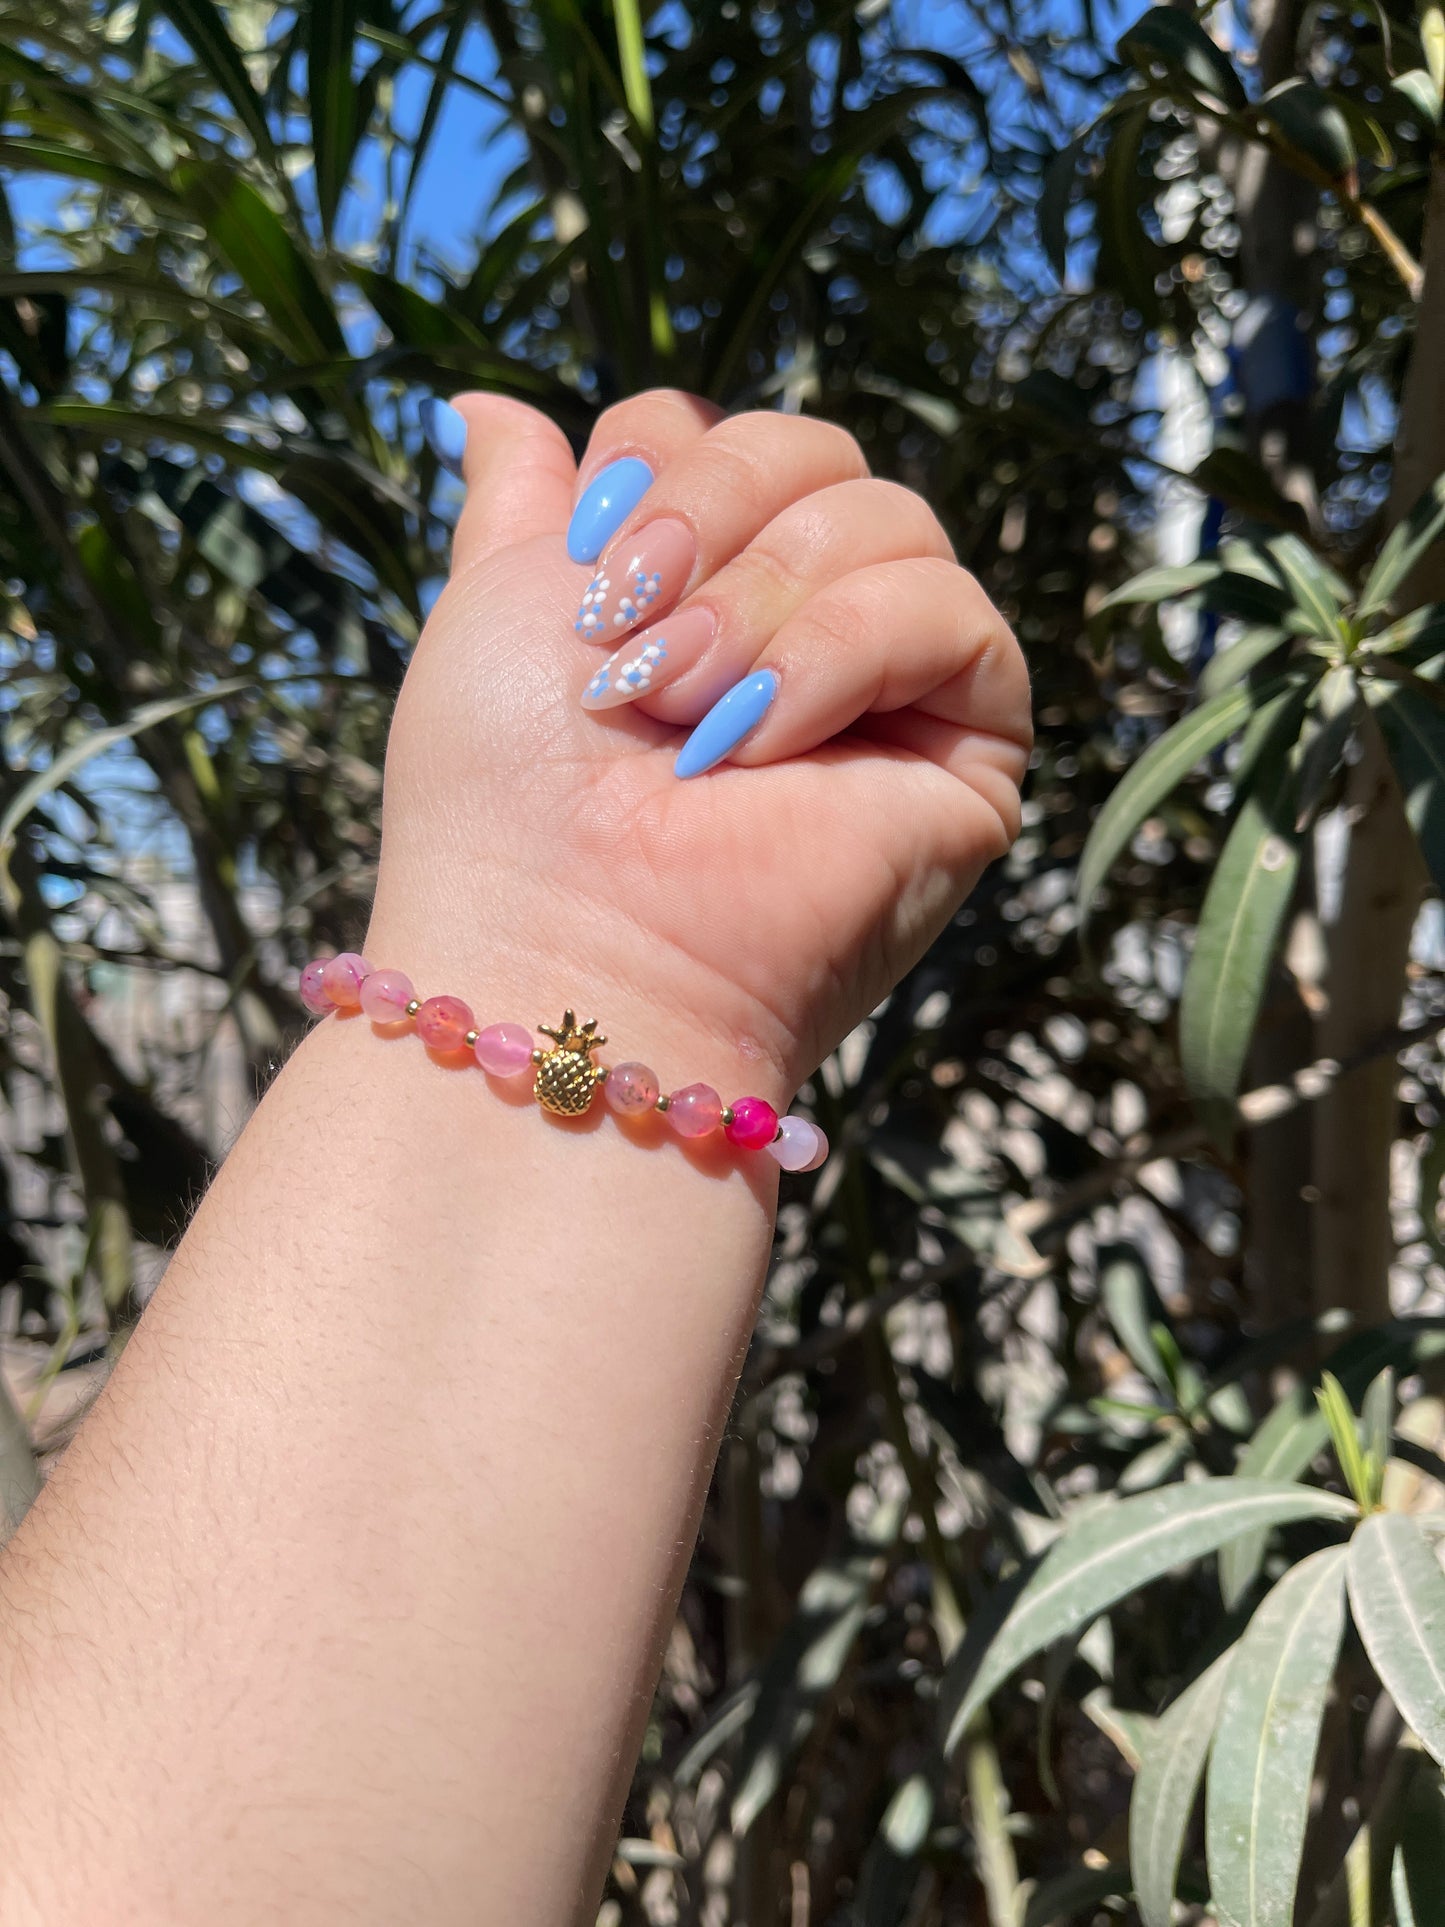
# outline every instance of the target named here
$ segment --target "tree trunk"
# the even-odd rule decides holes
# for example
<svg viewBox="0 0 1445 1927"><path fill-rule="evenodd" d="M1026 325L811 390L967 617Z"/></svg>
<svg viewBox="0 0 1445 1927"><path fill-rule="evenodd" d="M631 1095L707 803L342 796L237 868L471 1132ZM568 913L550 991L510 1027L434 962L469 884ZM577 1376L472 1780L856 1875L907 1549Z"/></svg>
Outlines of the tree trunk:
<svg viewBox="0 0 1445 1927"><path fill-rule="evenodd" d="M1318 190L1257 144L1243 143L1220 157L1231 181L1240 231L1239 273L1249 301L1235 328L1235 361L1249 447L1285 497L1299 504L1313 525L1319 504L1308 449L1314 373L1304 302L1312 285L1311 259L1316 245ZM1273 1326L1307 1312L1312 1301L1314 1215L1308 1201L1312 1172L1311 1119L1302 1108L1249 1131L1244 1147L1243 1180L1247 1237L1242 1264L1247 1312L1255 1324ZM1313 1054L1313 1024L1291 973L1281 965L1247 1064L1246 1082L1251 1088L1285 1081ZM1300 0L1256 0L1250 11L1263 88L1271 88L1293 73ZM1303 864L1294 915L1313 915L1312 867Z"/></svg>
<svg viewBox="0 0 1445 1927"><path fill-rule="evenodd" d="M1398 1021L1412 932L1426 877L1377 729L1369 728L1364 758L1353 771L1347 797L1352 819L1340 907L1329 935L1328 1005L1318 1025L1318 1054L1343 1060ZM1388 1274L1394 1248L1389 1213L1390 1158L1398 1123L1397 1062L1390 1054L1340 1081L1317 1108L1315 1123L1316 1247L1316 1304L1319 1309L1342 1306L1376 1322L1389 1314ZM1415 339L1402 394L1389 519L1397 521L1445 467L1445 361L1437 346L1445 337L1445 154L1444 147L1434 157L1424 236L1424 280ZM1437 593L1443 565L1437 551L1401 592L1404 608Z"/></svg>

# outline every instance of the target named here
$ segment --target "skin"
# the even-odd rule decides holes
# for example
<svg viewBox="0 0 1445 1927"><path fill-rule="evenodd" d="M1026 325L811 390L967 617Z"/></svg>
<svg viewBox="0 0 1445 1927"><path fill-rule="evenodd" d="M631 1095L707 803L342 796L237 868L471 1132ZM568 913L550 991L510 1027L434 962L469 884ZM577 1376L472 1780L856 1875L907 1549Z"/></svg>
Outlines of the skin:
<svg viewBox="0 0 1445 1927"><path fill-rule="evenodd" d="M0 1564L0 1918L28 1922L579 1922L591 1920L768 1258L778 1171L766 1155L682 1147L659 1119L625 1128L600 1105L573 1125L547 1118L517 1085L497 1086L355 1016L320 1023L277 1080L222 1168L103 1395ZM578 474L561 433L535 412L498 398L466 397L468 491L452 571L401 693L387 756L382 871L365 955L467 999L483 1021L600 1017L611 1062L640 1057L671 1087L699 1079L785 1107L799 1083L909 968L1015 831L1030 738L1027 678L1012 639L917 497L869 478L856 443L826 425L772 415L722 419L694 397L654 392L603 416ZM658 478L630 526L666 509L696 529L700 557L686 596L709 595L720 625L709 657L641 702L594 717L577 700L602 655L571 628L590 569L567 561L562 535L581 485L620 454L643 455ZM724 686L757 665L778 669L779 700L728 766L686 783L672 775L674 750Z"/></svg>

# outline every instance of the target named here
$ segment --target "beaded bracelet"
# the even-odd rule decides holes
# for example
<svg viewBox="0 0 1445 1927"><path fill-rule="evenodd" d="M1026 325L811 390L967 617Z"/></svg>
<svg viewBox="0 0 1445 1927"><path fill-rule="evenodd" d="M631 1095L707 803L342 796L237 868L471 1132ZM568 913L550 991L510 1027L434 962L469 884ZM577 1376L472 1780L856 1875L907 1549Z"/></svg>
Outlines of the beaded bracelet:
<svg viewBox="0 0 1445 1927"><path fill-rule="evenodd" d="M535 1068L533 1093L541 1107L561 1117L585 1114L600 1087L613 1111L626 1118L661 1112L679 1137L698 1141L719 1129L739 1149L766 1150L785 1171L810 1171L821 1165L828 1154L828 1139L819 1127L800 1116L780 1116L765 1099L744 1096L725 1106L715 1089L699 1082L663 1095L657 1075L646 1065L632 1061L611 1067L594 1063L591 1053L606 1043L594 1019L580 1026L569 1008L558 1026L538 1025L539 1032L553 1040L552 1049L535 1048L531 1032L517 1023L504 1022L477 1029L470 1008L458 997L443 994L419 1001L409 978L393 969L376 970L359 954L347 952L308 963L300 974L299 995L313 1016L357 1007L375 1022L394 1026L411 1020L424 1044L437 1052L471 1052L483 1070L498 1078L515 1078Z"/></svg>

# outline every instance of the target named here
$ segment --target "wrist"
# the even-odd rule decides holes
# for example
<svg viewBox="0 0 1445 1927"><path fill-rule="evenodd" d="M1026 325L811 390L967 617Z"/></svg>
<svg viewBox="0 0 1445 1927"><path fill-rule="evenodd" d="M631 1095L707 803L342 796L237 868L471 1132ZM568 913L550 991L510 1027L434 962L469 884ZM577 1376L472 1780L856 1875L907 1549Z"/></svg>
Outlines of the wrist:
<svg viewBox="0 0 1445 1927"><path fill-rule="evenodd" d="M413 894L381 889L362 951L372 968L402 970L421 1000L444 993L464 1000L479 1030L496 1023L514 1023L536 1033L542 1024L557 1026L565 1007L574 1010L580 1023L596 1018L606 1063L641 1062L652 1068L664 1093L701 1081L717 1089L724 1102L755 1095L784 1112L807 1071L781 1018L728 981L708 982L694 961L675 949L642 940L618 916L581 893L559 904L534 882L508 900L500 889L473 898L469 909L450 902L440 914Z"/></svg>

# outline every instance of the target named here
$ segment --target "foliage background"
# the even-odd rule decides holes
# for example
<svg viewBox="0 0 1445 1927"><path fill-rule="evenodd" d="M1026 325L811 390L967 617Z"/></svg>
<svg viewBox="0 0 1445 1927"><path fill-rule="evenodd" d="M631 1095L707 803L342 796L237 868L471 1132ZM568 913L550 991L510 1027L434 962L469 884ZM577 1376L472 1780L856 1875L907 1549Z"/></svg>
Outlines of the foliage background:
<svg viewBox="0 0 1445 1927"><path fill-rule="evenodd" d="M1437 5L1286 0L1155 13L1121 43L1103 0L670 4L641 16L634 0L0 0L1 1258L11 1394L0 1414L0 1482L14 1517L139 1308L216 1157L299 1026L295 970L308 955L355 941L376 859L379 770L391 698L444 567L456 493L418 432L421 401L465 386L495 386L553 411L579 444L608 400L657 381L845 423L879 469L923 490L1015 626L1035 672L1039 737L1023 839L882 1012L818 1075L814 1101L838 1155L787 1194L777 1262L639 1765L603 1912L609 1923L1439 1919L1444 1832L1434 1563L1390 1587L1438 1512L1444 769L1428 516L1392 585L1393 605L1362 616L1359 589L1390 529L1445 465L1445 22ZM1240 1866L1214 1805L1190 1821L1208 1741L1260 1758L1222 1674L1191 1684L1249 1626L1251 1664L1268 1662L1270 1621L1334 1587L1274 1809L1254 1815L1274 1885L1236 1907ZM989 1648L1038 1555L1077 1557L1099 1502L1162 1504L1169 1557L1115 1547L1094 1625L1050 1623L1033 1651ZM1126 1808L1140 1759L1180 1767L1150 1855ZM1242 1476L1289 1486L1275 1533L1243 1533ZM1229 1486L1237 1528L1186 1541L1182 1509ZM1231 726L1147 748L1233 688ZM1377 1619L1407 1598L1434 1612L1419 1649ZM1341 1509L1359 1501L1345 1630ZM1314 1376L1327 1352L1344 1392L1318 1412Z"/></svg>

